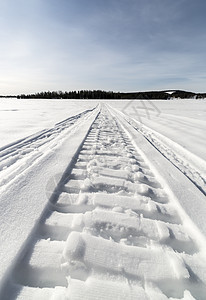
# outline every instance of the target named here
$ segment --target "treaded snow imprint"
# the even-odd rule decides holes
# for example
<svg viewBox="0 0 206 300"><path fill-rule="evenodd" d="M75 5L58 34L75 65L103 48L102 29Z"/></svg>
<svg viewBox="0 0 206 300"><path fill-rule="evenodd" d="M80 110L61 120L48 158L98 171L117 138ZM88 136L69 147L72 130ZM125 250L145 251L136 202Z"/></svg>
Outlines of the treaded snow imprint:
<svg viewBox="0 0 206 300"><path fill-rule="evenodd" d="M34 234L32 240L27 245L25 253L15 265L7 287L7 292L10 287L10 299L22 300L27 299L103 299L107 300L120 299L152 299L185 299L205 299L206 285L206 262L193 233L183 220L181 214L155 173L146 162L127 134L122 128L120 122L103 106L101 112L94 121L83 144L78 151L72 166L64 175L64 179L59 186L57 197L45 210Z"/></svg>

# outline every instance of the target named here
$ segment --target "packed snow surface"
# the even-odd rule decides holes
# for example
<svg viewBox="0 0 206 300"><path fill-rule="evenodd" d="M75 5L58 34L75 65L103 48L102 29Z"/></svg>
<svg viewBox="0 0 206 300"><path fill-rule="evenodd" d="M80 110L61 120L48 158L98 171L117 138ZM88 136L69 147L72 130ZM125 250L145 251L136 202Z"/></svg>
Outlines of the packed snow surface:
<svg viewBox="0 0 206 300"><path fill-rule="evenodd" d="M101 101L99 106L97 101L45 100L21 100L7 99L2 101L1 112L4 116L4 126L1 132L3 142L0 151L0 299L9 300L45 300L101 299L110 300L116 299L175 300L204 300L206 296L206 261L205 257L206 245L206 203L204 185L205 176L204 135L206 103L202 100L154 101ZM15 119L17 127L11 126ZM199 140L201 149L197 150Z"/></svg>

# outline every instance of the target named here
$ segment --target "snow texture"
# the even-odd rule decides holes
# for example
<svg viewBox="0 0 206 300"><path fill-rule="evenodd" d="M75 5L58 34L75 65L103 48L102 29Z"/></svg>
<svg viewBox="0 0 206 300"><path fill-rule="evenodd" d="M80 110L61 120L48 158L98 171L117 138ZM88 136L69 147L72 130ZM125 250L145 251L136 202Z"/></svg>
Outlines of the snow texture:
<svg viewBox="0 0 206 300"><path fill-rule="evenodd" d="M126 113L120 102L111 101L110 105L102 103L93 110L91 103L81 111L72 103L75 114L58 123L52 127L25 138L29 131L22 132L22 141L11 140L11 145L3 147L0 152L0 210L1 214L0 253L1 260L0 281L0 299L36 300L111 299L180 300L205 299L206 291L206 261L205 257L206 243L206 204L203 187L198 185L200 176L204 177L203 170L199 166L198 159L186 167L194 176L194 169L199 172L195 180L191 181L181 160L187 151L188 162L195 157L204 160L203 156L192 148L183 151L182 147L188 145L186 136L178 145L178 139L171 141L173 132L164 128L168 117L168 127L183 125L179 135L191 125L187 124L192 117L187 106L187 115L182 118L180 110L176 115L163 113L159 120L157 115L143 126L141 120L130 113ZM203 101L191 101L191 108L196 107L193 124L197 126L195 132L201 135L201 129L204 124L202 114L198 123L197 113L199 108L205 105ZM170 111L179 105L173 100L166 109ZM173 154L178 155L179 167L170 159ZM12 100L6 105L12 107L12 103L16 102ZM165 108L166 104L161 101L160 106ZM132 109L131 104L125 108Z"/></svg>

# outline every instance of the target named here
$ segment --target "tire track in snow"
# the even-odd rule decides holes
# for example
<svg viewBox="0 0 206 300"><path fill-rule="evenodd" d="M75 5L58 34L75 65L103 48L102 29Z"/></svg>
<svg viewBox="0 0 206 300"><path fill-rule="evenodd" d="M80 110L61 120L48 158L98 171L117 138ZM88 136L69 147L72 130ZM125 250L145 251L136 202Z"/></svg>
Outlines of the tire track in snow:
<svg viewBox="0 0 206 300"><path fill-rule="evenodd" d="M90 109L92 110L87 110L77 115L71 117L61 122L56 124L53 128L46 130L40 132L29 137L7 146L0 149L0 187L4 186L17 176L28 168L50 148L51 150L59 142L61 138L61 134L67 129L71 129L81 118L85 118L95 109Z"/></svg>
<svg viewBox="0 0 206 300"><path fill-rule="evenodd" d="M193 182L206 196L206 185L205 162L194 155L190 153L179 145L165 137L159 134L145 128L141 128L140 131L150 143L168 159L175 166ZM197 162L198 159L198 164Z"/></svg>
<svg viewBox="0 0 206 300"><path fill-rule="evenodd" d="M171 140L165 136L146 126L142 124L138 121L127 115L126 115L119 111L113 108L117 113L123 115L124 119L136 130L142 134L157 150L176 167L195 184L204 195L206 195L206 175L205 171L206 167L205 161L198 157L194 154L185 149L181 146L175 142Z"/></svg>
<svg viewBox="0 0 206 300"><path fill-rule="evenodd" d="M189 231L182 222L181 218L171 198L162 187L159 181L144 160L118 122L104 107L93 124L88 135L81 148L73 166L59 186L59 190L53 197L49 207L40 221L34 237L25 254L14 268L10 285L11 293L9 299L144 299L203 299L206 292L206 285L205 266L199 260L200 251Z"/></svg>

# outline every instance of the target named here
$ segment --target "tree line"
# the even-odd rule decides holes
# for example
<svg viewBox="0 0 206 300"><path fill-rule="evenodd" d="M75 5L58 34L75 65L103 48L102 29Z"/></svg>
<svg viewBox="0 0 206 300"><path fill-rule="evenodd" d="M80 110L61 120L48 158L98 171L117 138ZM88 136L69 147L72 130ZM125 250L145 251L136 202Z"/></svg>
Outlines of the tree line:
<svg viewBox="0 0 206 300"><path fill-rule="evenodd" d="M197 99L202 98L206 98L206 93L196 93L185 91L180 90L166 91L157 91L135 92L118 92L98 90L82 90L78 91L71 91L67 92L59 91L49 91L39 92L31 94L22 94L15 96L19 99L76 99L149 99L162 99L167 100L175 98L179 98L186 99L195 98ZM7 96L0 96L1 97L9 97Z"/></svg>
<svg viewBox="0 0 206 300"><path fill-rule="evenodd" d="M34 98L41 99L95 99L169 99L169 97L168 93L155 91L151 92L130 92L126 93L120 92L107 91L97 90L82 90L78 91L72 91L68 92L56 91L39 92L39 93L25 95L25 94L18 95L17 98L22 99Z"/></svg>
<svg viewBox="0 0 206 300"><path fill-rule="evenodd" d="M42 99L40 98L47 99L121 99L119 93L116 93L111 91L93 90L82 90L78 91L69 91L71 92L64 91L66 92L60 91L52 91L40 92L38 93L25 95L25 94L18 95L17 98L26 99L31 98L35 98Z"/></svg>

